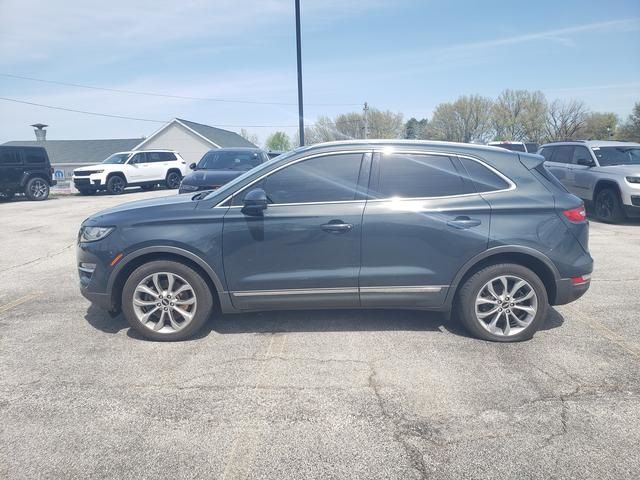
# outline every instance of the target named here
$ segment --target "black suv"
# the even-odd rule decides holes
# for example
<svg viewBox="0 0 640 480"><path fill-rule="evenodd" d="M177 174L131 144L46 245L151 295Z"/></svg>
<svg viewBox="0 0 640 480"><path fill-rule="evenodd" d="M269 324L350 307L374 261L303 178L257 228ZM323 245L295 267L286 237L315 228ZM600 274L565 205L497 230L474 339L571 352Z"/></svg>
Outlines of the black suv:
<svg viewBox="0 0 640 480"><path fill-rule="evenodd" d="M207 321L215 304L224 313L269 310L324 308L403 308L450 311L477 337L500 342L529 339L547 318L548 306L568 303L582 296L589 287L593 261L588 252L588 226L582 201L566 191L545 168L541 156L490 147L449 143L370 140L321 144L291 151L256 167L216 190L130 203L95 214L83 222L78 238L77 259L81 292L94 303L112 311L122 311L131 325L149 339L178 340L191 336Z"/></svg>
<svg viewBox="0 0 640 480"><path fill-rule="evenodd" d="M48 199L50 188L58 183L53 179L53 171L46 150L40 147L0 146L0 199L10 199L17 193L24 193L28 199L38 201Z"/></svg>

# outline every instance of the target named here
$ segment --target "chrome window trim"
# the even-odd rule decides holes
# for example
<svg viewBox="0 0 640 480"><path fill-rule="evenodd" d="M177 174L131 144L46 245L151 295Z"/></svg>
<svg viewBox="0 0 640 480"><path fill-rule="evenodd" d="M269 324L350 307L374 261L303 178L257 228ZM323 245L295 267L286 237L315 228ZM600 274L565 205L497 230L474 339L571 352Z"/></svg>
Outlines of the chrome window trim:
<svg viewBox="0 0 640 480"><path fill-rule="evenodd" d="M326 152L305 156L280 166L262 175L240 189L231 194L214 206L213 208L231 208L238 207L242 208L242 206L230 206L226 207L222 205L230 200L235 196L244 191L263 179L287 167L298 163L304 161L319 157L346 154L364 154L373 152L373 148L368 148L364 149L348 150L340 151ZM285 205L298 205L317 204L336 203L359 202L365 200L349 200L345 201L317 202L282 203L278 204L269 204L270 206Z"/></svg>
<svg viewBox="0 0 640 480"><path fill-rule="evenodd" d="M476 162L488 169L501 178L510 185L508 188L486 192L477 192L444 196L422 197L390 197L370 199L367 202L376 202L393 200L394 201L419 200L431 200L442 199L459 198L489 194L502 193L515 190L517 188L515 182L490 165L480 159L468 154L461 154L453 152L448 152L424 150L392 150L378 147L374 149L374 153L379 153L383 156L390 153L397 154L405 154L428 155L452 157L465 158ZM470 177L469 181L473 181Z"/></svg>
<svg viewBox="0 0 640 480"><path fill-rule="evenodd" d="M228 292L233 296L237 298L263 296L311 295L336 294L382 293L439 293L444 289L449 287L449 285L423 285L421 286L377 286L365 287L343 288L319 288L297 289L261 290L237 291Z"/></svg>

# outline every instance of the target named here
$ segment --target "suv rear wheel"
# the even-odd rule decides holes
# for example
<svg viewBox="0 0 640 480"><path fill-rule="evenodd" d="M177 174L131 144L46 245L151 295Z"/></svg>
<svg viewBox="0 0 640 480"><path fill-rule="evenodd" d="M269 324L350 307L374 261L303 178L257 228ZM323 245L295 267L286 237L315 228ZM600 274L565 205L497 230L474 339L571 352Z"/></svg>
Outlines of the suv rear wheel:
<svg viewBox="0 0 640 480"><path fill-rule="evenodd" d="M180 186L181 180L181 176L178 172L172 171L167 174L166 180L166 184L167 188L172 189L176 189Z"/></svg>
<svg viewBox="0 0 640 480"><path fill-rule="evenodd" d="M137 268L126 281L122 294L122 310L125 317L132 327L148 339L163 341L174 341L183 340L192 336L205 324L211 313L213 304L212 293L202 276L191 268L181 263L170 261L152 261Z"/></svg>
<svg viewBox="0 0 640 480"><path fill-rule="evenodd" d="M532 271L525 267L515 264L500 264L487 267L472 275L465 283L459 292L456 306L459 318L468 331L476 337L486 340L500 342L512 342L530 339L543 323L548 313L548 300L546 290L540 278Z"/></svg>
<svg viewBox="0 0 640 480"><path fill-rule="evenodd" d="M126 181L122 176L118 175L113 175L108 179L107 184L107 192L110 194L115 195L123 193L126 187Z"/></svg>
<svg viewBox="0 0 640 480"><path fill-rule="evenodd" d="M616 223L622 221L624 218L624 213L618 192L612 188L604 188L598 192L595 201L595 211L597 218L608 223Z"/></svg>
<svg viewBox="0 0 640 480"><path fill-rule="evenodd" d="M28 180L25 187L25 194L29 200L36 201L40 201L45 200L49 197L50 189L48 182L42 178L38 177L35 177Z"/></svg>

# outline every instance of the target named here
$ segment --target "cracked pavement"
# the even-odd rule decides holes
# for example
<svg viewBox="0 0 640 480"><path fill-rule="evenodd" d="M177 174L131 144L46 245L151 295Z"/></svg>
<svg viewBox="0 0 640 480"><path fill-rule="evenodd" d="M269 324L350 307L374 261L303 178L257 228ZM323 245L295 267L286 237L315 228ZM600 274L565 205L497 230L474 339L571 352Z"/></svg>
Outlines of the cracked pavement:
<svg viewBox="0 0 640 480"><path fill-rule="evenodd" d="M81 220L97 210L126 201L173 193L159 191L119 196L59 197L40 203L17 201L0 204L0 422L0 478L189 478L252 479L347 478L390 479L527 478L634 479L640 477L640 296L637 282L640 263L640 222L615 226L591 222L591 250L597 264L591 289L579 302L554 309L543 329L529 343L493 344L468 338L455 322L448 322L438 314L410 311L310 311L245 314L215 318L199 338L181 343L163 344L144 341L128 329L126 322L89 305L78 292L73 245Z"/></svg>

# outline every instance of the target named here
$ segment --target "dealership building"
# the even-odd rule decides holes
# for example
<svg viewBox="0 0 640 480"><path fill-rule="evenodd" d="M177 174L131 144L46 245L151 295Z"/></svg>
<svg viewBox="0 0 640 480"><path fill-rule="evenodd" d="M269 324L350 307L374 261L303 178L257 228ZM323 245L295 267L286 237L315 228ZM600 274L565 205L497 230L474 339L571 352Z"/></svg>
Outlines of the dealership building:
<svg viewBox="0 0 640 480"><path fill-rule="evenodd" d="M11 146L41 146L46 149L54 170L54 175L58 182L58 189L72 189L71 177L76 167L99 163L114 153L125 151L156 149L167 149L179 152L188 164L199 161L203 154L212 149L234 147L257 147L237 133L182 119L174 118L148 137L140 138L85 140L46 140L46 125L36 123L36 140L28 141L11 141L4 144Z"/></svg>

